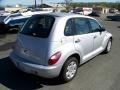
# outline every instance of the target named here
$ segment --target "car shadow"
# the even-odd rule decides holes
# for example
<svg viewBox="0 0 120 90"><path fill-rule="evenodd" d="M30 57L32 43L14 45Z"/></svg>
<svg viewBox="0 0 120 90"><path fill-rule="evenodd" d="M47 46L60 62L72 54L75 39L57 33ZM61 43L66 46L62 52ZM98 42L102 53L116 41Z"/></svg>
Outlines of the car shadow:
<svg viewBox="0 0 120 90"><path fill-rule="evenodd" d="M6 34L0 34L0 39L2 39L6 37Z"/></svg>
<svg viewBox="0 0 120 90"><path fill-rule="evenodd" d="M50 85L48 86L52 85L50 86L54 85L58 85L63 84L62 81L61 81L57 78L51 79L47 79L36 76L35 75L27 74L19 70L14 66L9 57L5 57L7 58L0 59L0 83L4 86L10 89L15 90L32 90L42 88L45 86L43 85Z"/></svg>
<svg viewBox="0 0 120 90"><path fill-rule="evenodd" d="M11 30L13 31L9 31L5 33L0 33L0 39L3 38L5 38L7 34L16 34L20 31L16 30Z"/></svg>
<svg viewBox="0 0 120 90"><path fill-rule="evenodd" d="M16 30L11 30L13 31L9 31L6 33L11 34L16 34L20 31Z"/></svg>
<svg viewBox="0 0 120 90"><path fill-rule="evenodd" d="M116 22L120 22L120 20L113 20L105 19L105 21L111 21Z"/></svg>

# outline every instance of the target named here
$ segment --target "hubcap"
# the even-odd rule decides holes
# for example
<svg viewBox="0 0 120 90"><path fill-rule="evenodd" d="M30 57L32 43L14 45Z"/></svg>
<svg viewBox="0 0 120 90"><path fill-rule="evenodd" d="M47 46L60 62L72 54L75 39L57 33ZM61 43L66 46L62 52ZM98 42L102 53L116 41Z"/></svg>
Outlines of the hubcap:
<svg viewBox="0 0 120 90"><path fill-rule="evenodd" d="M111 49L111 44L112 44L110 40L107 47L108 53Z"/></svg>
<svg viewBox="0 0 120 90"><path fill-rule="evenodd" d="M69 79L73 78L77 70L77 65L75 61L73 61L68 65L66 73L66 77Z"/></svg>

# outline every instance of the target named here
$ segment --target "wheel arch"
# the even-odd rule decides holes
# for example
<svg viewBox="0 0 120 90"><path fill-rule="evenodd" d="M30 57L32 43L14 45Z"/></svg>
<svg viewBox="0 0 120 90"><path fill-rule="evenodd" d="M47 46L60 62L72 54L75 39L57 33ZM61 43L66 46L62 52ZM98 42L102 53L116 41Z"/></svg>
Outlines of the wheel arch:
<svg viewBox="0 0 120 90"><path fill-rule="evenodd" d="M111 34L107 32L105 37L102 43L103 48L106 48L106 46L110 38L113 42L113 38L112 34Z"/></svg>
<svg viewBox="0 0 120 90"><path fill-rule="evenodd" d="M71 57L75 57L78 61L79 66L80 64L80 62L81 58L79 54L77 53L75 53L71 55L67 58Z"/></svg>

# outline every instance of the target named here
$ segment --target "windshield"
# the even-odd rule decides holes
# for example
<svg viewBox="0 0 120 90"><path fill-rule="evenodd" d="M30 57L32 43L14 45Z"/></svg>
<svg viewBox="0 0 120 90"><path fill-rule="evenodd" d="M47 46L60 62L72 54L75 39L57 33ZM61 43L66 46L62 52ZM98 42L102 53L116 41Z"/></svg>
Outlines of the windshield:
<svg viewBox="0 0 120 90"><path fill-rule="evenodd" d="M8 19L20 16L22 16L22 14L12 14L14 15L10 15L4 19L4 21L5 23Z"/></svg>
<svg viewBox="0 0 120 90"><path fill-rule="evenodd" d="M27 18L21 18L23 19L19 19L11 20L8 24L12 26L17 25L23 26L22 25L29 19Z"/></svg>
<svg viewBox="0 0 120 90"><path fill-rule="evenodd" d="M48 37L54 22L55 18L54 18L50 16L40 15L38 16L34 16L30 18L24 26L22 30L21 29L20 33L27 35L38 37L44 38Z"/></svg>
<svg viewBox="0 0 120 90"><path fill-rule="evenodd" d="M8 16L0 16L0 22L4 22L4 19Z"/></svg>
<svg viewBox="0 0 120 90"><path fill-rule="evenodd" d="M10 15L9 17L13 17L22 16L22 14L12 14L14 15Z"/></svg>

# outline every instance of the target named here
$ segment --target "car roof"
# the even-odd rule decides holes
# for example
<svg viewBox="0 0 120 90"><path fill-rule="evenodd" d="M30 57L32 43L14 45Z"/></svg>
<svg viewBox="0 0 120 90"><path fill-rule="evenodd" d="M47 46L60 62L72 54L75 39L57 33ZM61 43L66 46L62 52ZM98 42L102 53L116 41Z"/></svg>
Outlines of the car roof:
<svg viewBox="0 0 120 90"><path fill-rule="evenodd" d="M82 15L78 14L70 13L56 12L52 12L52 13L41 14L33 15L33 16L46 15L56 17L76 17L74 16L78 17L81 17L95 19L89 16Z"/></svg>
<svg viewBox="0 0 120 90"><path fill-rule="evenodd" d="M59 13L50 13L47 15L51 15L57 17L62 17L74 15L76 14L72 13L63 13L57 12Z"/></svg>

